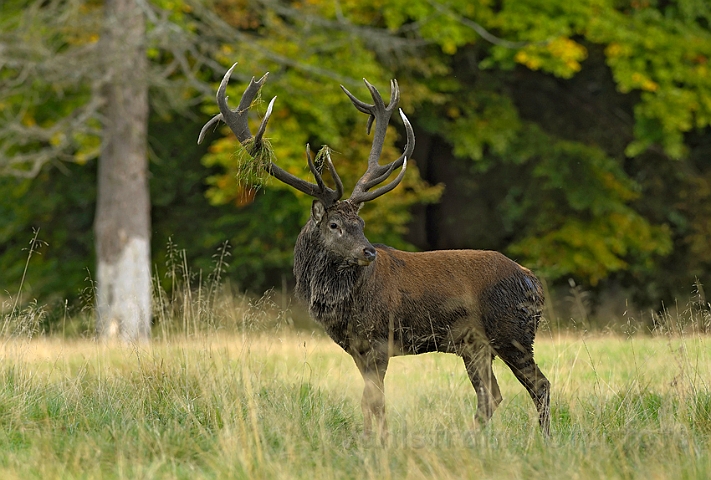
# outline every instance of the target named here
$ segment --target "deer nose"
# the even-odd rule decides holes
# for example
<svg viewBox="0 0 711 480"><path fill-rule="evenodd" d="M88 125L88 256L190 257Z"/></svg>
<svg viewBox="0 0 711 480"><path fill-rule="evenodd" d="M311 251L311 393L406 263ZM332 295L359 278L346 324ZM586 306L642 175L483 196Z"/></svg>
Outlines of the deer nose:
<svg viewBox="0 0 711 480"><path fill-rule="evenodd" d="M363 253L364 257L367 261L371 262L375 259L376 255L376 251L374 247L371 246L363 248Z"/></svg>

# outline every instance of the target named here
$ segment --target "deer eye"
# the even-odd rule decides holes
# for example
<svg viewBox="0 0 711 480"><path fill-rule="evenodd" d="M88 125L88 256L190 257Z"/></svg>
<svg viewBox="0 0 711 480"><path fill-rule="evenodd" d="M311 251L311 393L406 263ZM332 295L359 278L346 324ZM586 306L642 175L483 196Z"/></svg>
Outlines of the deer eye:
<svg viewBox="0 0 711 480"><path fill-rule="evenodd" d="M329 227L334 230L338 228L338 226L335 222L331 222L333 223L330 223Z"/></svg>

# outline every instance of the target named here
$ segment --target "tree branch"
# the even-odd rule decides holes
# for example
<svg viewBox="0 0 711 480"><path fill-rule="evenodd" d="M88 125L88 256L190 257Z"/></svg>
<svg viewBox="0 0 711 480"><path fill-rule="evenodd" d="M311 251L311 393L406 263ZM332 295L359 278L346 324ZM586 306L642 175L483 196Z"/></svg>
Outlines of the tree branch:
<svg viewBox="0 0 711 480"><path fill-rule="evenodd" d="M518 49L532 45L545 45L553 41L551 39L540 42L514 42L500 38L492 34L478 23L461 15L454 12L447 7L434 0L427 0L431 6L441 13L472 29L484 39L492 44L511 49Z"/></svg>

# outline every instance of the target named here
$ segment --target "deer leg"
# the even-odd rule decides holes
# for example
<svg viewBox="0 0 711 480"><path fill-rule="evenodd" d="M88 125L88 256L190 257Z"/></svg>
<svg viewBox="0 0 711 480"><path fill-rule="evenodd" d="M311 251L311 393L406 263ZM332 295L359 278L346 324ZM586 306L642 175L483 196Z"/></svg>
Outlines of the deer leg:
<svg viewBox="0 0 711 480"><path fill-rule="evenodd" d="M375 355L373 351L362 354L353 355L355 362L359 369L364 381L364 388L361 405L364 421L363 433L367 438L373 434L373 423L383 444L387 438L387 425L385 413L384 378L388 364L388 360L387 355Z"/></svg>
<svg viewBox="0 0 711 480"><path fill-rule="evenodd" d="M533 351L532 346L525 347L516 342L508 348L498 350L498 352L501 358L509 367L521 384L525 387L532 399L537 409L539 416L539 423L544 434L549 436L550 432L550 383L540 370L533 358Z"/></svg>
<svg viewBox="0 0 711 480"><path fill-rule="evenodd" d="M469 378L475 390L477 397L477 408L475 418L480 425L487 423L492 416L494 411L502 401L502 398L497 380L493 372L492 366L493 356L489 348L484 345L480 345L466 350L462 355Z"/></svg>

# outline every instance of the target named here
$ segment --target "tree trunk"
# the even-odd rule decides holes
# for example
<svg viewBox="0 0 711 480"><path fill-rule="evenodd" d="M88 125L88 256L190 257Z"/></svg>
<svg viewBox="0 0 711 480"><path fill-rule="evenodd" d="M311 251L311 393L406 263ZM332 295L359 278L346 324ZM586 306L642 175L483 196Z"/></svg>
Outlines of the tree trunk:
<svg viewBox="0 0 711 480"><path fill-rule="evenodd" d="M147 340L150 336L151 314L150 239L150 201L147 177L147 142L148 90L146 77L147 63L145 48L145 20L137 0L106 0L106 27L102 40L104 47L107 74L110 79L105 89L104 131L102 149L98 164L98 196L94 228L97 254L97 332L101 338L119 338L125 341Z"/></svg>

